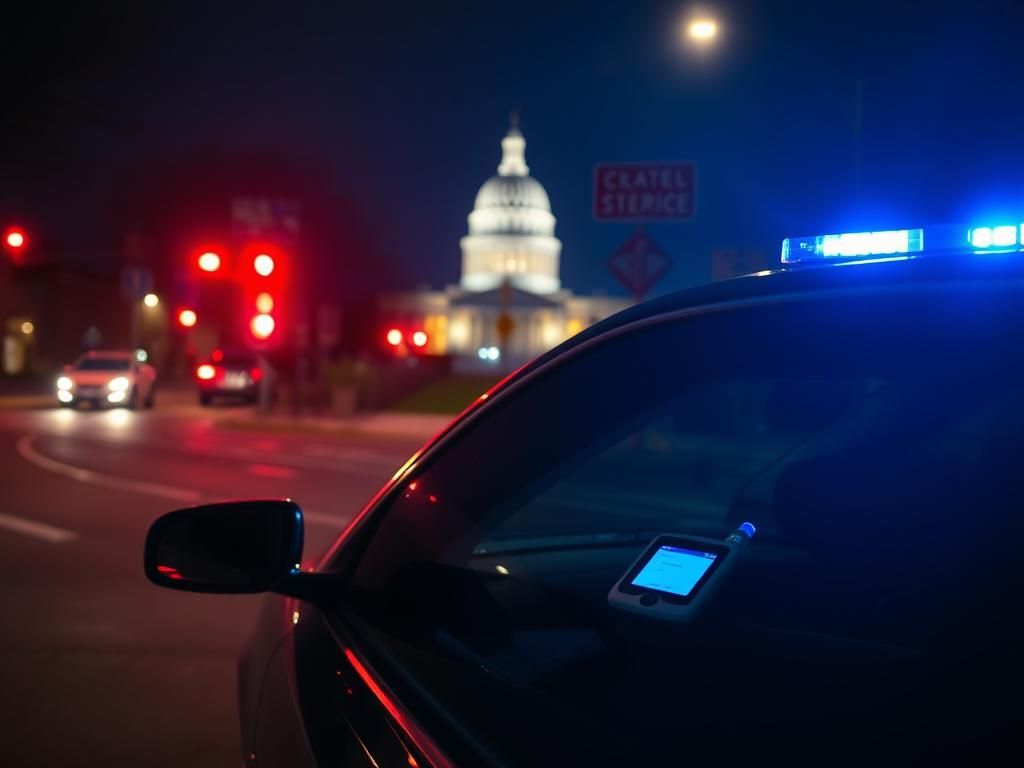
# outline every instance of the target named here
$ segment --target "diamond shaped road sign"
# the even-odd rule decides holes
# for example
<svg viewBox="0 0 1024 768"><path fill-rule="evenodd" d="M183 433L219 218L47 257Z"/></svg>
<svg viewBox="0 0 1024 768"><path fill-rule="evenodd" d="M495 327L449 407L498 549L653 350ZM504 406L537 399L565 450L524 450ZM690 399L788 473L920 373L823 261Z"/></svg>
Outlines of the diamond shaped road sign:
<svg viewBox="0 0 1024 768"><path fill-rule="evenodd" d="M643 229L638 227L610 256L607 263L610 271L634 297L638 302L643 300L653 286L667 271L670 265L669 257L647 234Z"/></svg>

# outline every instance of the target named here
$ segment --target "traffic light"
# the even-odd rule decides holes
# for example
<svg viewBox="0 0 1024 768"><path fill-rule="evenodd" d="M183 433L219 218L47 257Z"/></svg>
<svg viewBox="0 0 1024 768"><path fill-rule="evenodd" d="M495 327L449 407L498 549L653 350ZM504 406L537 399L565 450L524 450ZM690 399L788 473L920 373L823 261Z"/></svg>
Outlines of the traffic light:
<svg viewBox="0 0 1024 768"><path fill-rule="evenodd" d="M255 305L258 312L264 314L268 314L273 311L275 303L272 295L267 292L261 292L256 296Z"/></svg>
<svg viewBox="0 0 1024 768"><path fill-rule="evenodd" d="M279 340L277 330L288 307L282 306L282 299L286 296L288 265L287 255L280 247L270 243L252 243L242 250L240 262L243 275L245 310L248 315L248 330L254 342L261 346Z"/></svg>
<svg viewBox="0 0 1024 768"><path fill-rule="evenodd" d="M270 338L274 331L276 324L274 319L271 315L262 313L254 316L250 322L250 330L252 334L257 340L264 341Z"/></svg>
<svg viewBox="0 0 1024 768"><path fill-rule="evenodd" d="M274 258L266 253L261 253L256 255L253 261L253 267L256 273L263 277L269 277L274 271L276 264Z"/></svg>
<svg viewBox="0 0 1024 768"><path fill-rule="evenodd" d="M402 331L398 328L391 328L386 335L386 341L390 346L397 347L402 344L403 338Z"/></svg>
<svg viewBox="0 0 1024 768"><path fill-rule="evenodd" d="M219 254L214 251L205 251L197 257L197 263L200 269L205 272L212 273L217 272L222 267L222 260Z"/></svg>
<svg viewBox="0 0 1024 768"><path fill-rule="evenodd" d="M8 252L13 262L18 263L24 255L28 244L28 237L25 231L18 227L10 227L4 233L2 241L4 249Z"/></svg>
<svg viewBox="0 0 1024 768"><path fill-rule="evenodd" d="M27 242L27 238L23 230L16 228L9 228L5 234L4 239L4 243L9 249L18 250L24 248Z"/></svg>
<svg viewBox="0 0 1024 768"><path fill-rule="evenodd" d="M411 339L413 346L421 349L427 345L428 340L428 336L425 331L417 330L411 334Z"/></svg>

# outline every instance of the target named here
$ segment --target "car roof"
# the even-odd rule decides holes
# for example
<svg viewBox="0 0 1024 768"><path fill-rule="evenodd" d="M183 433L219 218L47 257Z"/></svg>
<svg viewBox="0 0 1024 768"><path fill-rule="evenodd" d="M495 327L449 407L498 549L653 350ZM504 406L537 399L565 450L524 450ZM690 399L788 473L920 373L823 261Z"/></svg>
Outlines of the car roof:
<svg viewBox="0 0 1024 768"><path fill-rule="evenodd" d="M868 292L903 287L966 283L1001 284L1024 281L1024 258L1018 253L977 255L960 253L916 257L842 261L789 266L685 289L625 309L589 327L526 366L517 373L524 374L596 337L642 320L694 308L786 296L797 297L835 291L859 290Z"/></svg>

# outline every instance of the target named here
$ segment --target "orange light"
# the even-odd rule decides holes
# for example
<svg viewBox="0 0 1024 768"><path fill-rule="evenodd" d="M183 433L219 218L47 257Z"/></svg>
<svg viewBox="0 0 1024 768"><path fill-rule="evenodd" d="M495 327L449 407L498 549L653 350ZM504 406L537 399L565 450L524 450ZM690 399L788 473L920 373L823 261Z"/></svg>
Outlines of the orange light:
<svg viewBox="0 0 1024 768"><path fill-rule="evenodd" d="M253 261L253 267L258 274L264 277L268 277L274 271L275 265L274 259L270 256L266 254L258 254Z"/></svg>
<svg viewBox="0 0 1024 768"><path fill-rule="evenodd" d="M422 348L427 345L428 338L427 334L423 331L417 331L412 334L412 342L414 346Z"/></svg>
<svg viewBox="0 0 1024 768"><path fill-rule="evenodd" d="M400 329L396 328L392 328L387 332L386 339L388 344L392 346L397 346L401 344L403 335Z"/></svg>
<svg viewBox="0 0 1024 768"><path fill-rule="evenodd" d="M250 329L254 337L258 339L267 339L274 331L276 323L271 315L262 313L254 316L250 323Z"/></svg>
<svg viewBox="0 0 1024 768"><path fill-rule="evenodd" d="M214 366L209 364L203 364L197 367L196 374L197 378L201 380L212 380L216 374L216 370Z"/></svg>
<svg viewBox="0 0 1024 768"><path fill-rule="evenodd" d="M201 270L208 272L215 272L221 268L221 258L217 253L210 251L201 254L198 258L198 265Z"/></svg>
<svg viewBox="0 0 1024 768"><path fill-rule="evenodd" d="M11 229L6 233L5 240L7 246L14 249L20 249L26 244L26 237L24 232L18 229Z"/></svg>
<svg viewBox="0 0 1024 768"><path fill-rule="evenodd" d="M256 296L255 305L257 310L261 313L266 314L274 310L274 300L270 293L264 292Z"/></svg>
<svg viewBox="0 0 1024 768"><path fill-rule="evenodd" d="M198 319L195 311L188 309L182 309L178 314L178 321L182 327L190 328L196 325Z"/></svg>

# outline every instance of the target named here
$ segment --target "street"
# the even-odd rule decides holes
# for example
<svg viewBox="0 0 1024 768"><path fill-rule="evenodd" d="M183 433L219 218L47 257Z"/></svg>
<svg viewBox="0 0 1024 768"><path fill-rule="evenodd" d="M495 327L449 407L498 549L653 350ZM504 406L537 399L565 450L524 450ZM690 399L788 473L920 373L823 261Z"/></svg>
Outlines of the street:
<svg viewBox="0 0 1024 768"><path fill-rule="evenodd" d="M307 512L305 560L314 561L365 502L430 434L301 434L255 424L244 429L228 429L222 418L243 409L202 409L182 399L149 412L0 409L0 575L0 601L7 617L0 625L0 700L4 765L93 765L212 766L238 765L240 757L236 705L235 663L262 597L198 595L162 590L146 582L142 569L142 546L149 523L164 511L201 502L240 497L293 497Z"/></svg>

